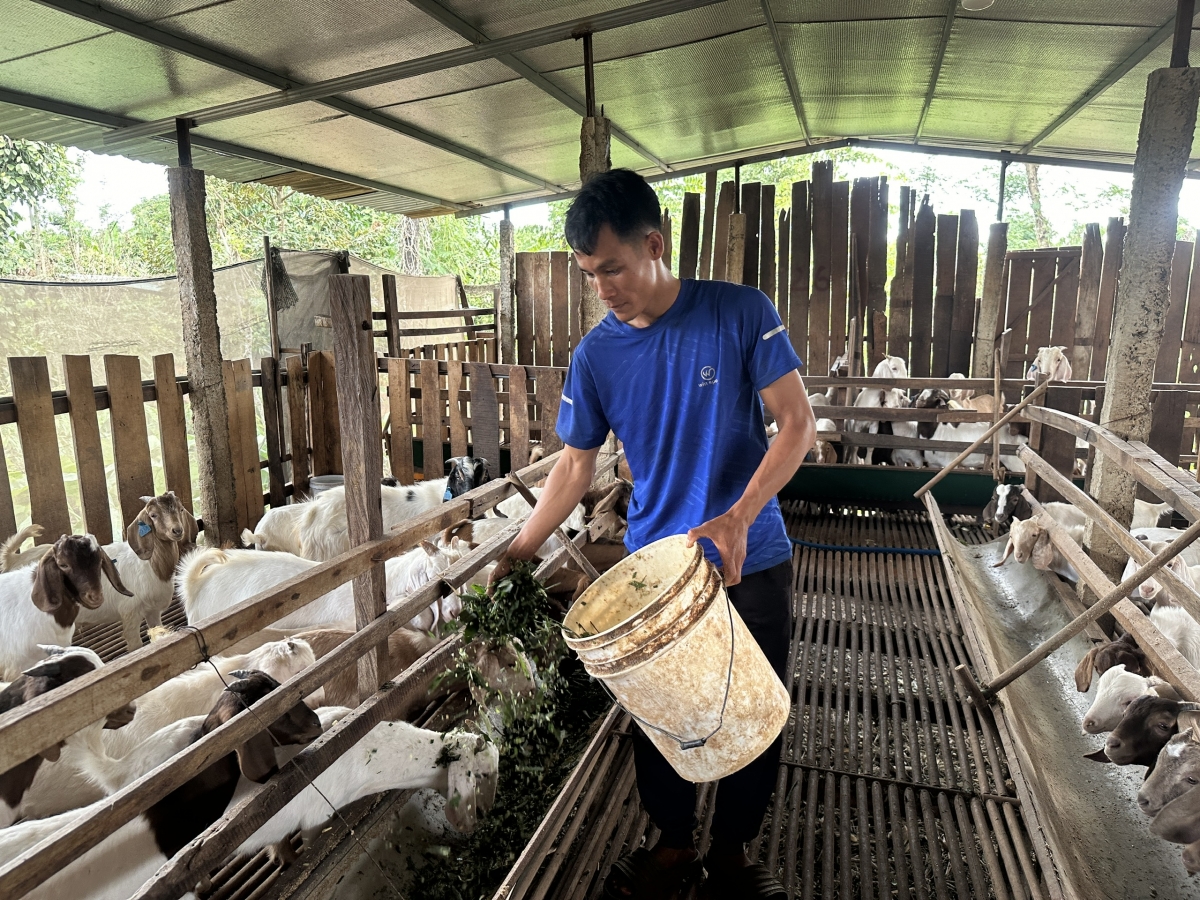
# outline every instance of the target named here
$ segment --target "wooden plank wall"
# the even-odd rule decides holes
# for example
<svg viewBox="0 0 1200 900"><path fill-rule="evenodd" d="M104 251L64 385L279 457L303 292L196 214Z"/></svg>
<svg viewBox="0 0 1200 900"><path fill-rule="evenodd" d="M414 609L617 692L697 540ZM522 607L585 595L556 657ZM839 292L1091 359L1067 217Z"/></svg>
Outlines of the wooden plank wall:
<svg viewBox="0 0 1200 900"><path fill-rule="evenodd" d="M564 366L568 363L571 349L578 340L582 280L571 254L565 251L517 252L515 294L516 314L516 333L515 337L517 364L525 366ZM476 358L445 354L426 358L478 362L494 362L495 356L480 356ZM685 221L685 229L691 224Z"/></svg>

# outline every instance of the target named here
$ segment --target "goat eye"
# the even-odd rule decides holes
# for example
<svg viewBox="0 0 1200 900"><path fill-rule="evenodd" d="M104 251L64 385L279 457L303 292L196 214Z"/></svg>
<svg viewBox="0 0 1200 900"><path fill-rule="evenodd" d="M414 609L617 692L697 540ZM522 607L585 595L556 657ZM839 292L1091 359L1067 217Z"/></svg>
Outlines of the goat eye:
<svg viewBox="0 0 1200 900"><path fill-rule="evenodd" d="M1190 776L1185 780L1192 785L1196 785L1198 782L1197 778Z"/></svg>
<svg viewBox="0 0 1200 900"><path fill-rule="evenodd" d="M1160 729L1165 731L1169 730L1169 726L1165 723L1158 723L1157 727Z"/></svg>

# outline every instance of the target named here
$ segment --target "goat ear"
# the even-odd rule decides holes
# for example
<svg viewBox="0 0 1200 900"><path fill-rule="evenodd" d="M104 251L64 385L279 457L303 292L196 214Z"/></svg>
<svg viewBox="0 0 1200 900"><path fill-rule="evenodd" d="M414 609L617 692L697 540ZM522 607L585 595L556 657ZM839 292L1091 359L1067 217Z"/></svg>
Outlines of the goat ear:
<svg viewBox="0 0 1200 900"><path fill-rule="evenodd" d="M1004 552L1001 558L997 563L993 564L993 567L999 567L1012 555L1014 548L1014 543L1010 533L1007 540Z"/></svg>
<svg viewBox="0 0 1200 900"><path fill-rule="evenodd" d="M1093 647L1083 657L1077 667L1074 674L1077 690L1081 693L1086 693L1090 688L1093 676L1095 658L1098 652L1097 648Z"/></svg>
<svg viewBox="0 0 1200 900"><path fill-rule="evenodd" d="M1042 570L1048 570L1052 567L1054 558L1054 548L1049 533L1043 529L1036 540L1031 555L1031 560L1035 568Z"/></svg>
<svg viewBox="0 0 1200 900"><path fill-rule="evenodd" d="M1101 763L1111 763L1111 760L1107 756L1103 748L1102 748L1092 753L1084 755L1084 758Z"/></svg>
<svg viewBox="0 0 1200 900"><path fill-rule="evenodd" d="M32 600L39 610L51 614L55 613L63 601L66 590L65 578L57 563L55 551L51 550L40 560L34 575L32 591Z"/></svg>
<svg viewBox="0 0 1200 900"><path fill-rule="evenodd" d="M147 519L145 510L142 510L126 529L125 539L140 560L150 560L156 540L153 527Z"/></svg>
<svg viewBox="0 0 1200 900"><path fill-rule="evenodd" d="M57 743L42 750L38 755L43 759L49 762L56 762L60 759L61 743Z"/></svg>
<svg viewBox="0 0 1200 900"><path fill-rule="evenodd" d="M133 593L123 583L113 561L101 547L100 552L101 564L102 570L115 590L123 595L132 597Z"/></svg>
<svg viewBox="0 0 1200 900"><path fill-rule="evenodd" d="M257 783L265 783L277 769L272 740L267 731L260 731L237 748L236 752L240 770L245 777Z"/></svg>
<svg viewBox="0 0 1200 900"><path fill-rule="evenodd" d="M606 495L595 504L592 513L592 518L595 519L614 509L624 489L623 485L618 482L610 489Z"/></svg>
<svg viewBox="0 0 1200 900"><path fill-rule="evenodd" d="M194 544L198 538L199 530L199 524L197 519L181 504L184 533L183 543Z"/></svg>
<svg viewBox="0 0 1200 900"><path fill-rule="evenodd" d="M431 542L427 540L420 541L420 548L429 556L435 556L438 552L438 548Z"/></svg>

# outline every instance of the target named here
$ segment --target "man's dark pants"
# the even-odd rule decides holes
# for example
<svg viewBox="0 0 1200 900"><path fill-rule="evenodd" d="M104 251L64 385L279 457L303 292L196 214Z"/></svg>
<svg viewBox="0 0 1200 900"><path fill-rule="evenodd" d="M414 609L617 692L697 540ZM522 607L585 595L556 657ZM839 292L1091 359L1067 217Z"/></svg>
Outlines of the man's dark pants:
<svg viewBox="0 0 1200 900"><path fill-rule="evenodd" d="M727 590L730 599L776 673L787 683L784 677L792 631L792 565L790 561L744 577L740 583ZM634 728L634 742L637 782L641 800L651 819L661 830L660 845L681 849L692 846L695 826L696 785L678 775L640 728ZM714 847L733 849L752 840L757 834L776 782L783 735L746 768L720 780L712 826Z"/></svg>

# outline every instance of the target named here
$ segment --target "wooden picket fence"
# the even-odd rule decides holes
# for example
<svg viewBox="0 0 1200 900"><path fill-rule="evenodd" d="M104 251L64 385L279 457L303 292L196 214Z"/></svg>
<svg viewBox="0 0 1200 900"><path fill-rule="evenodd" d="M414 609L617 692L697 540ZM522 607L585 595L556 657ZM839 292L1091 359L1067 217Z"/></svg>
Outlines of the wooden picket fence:
<svg viewBox="0 0 1200 900"><path fill-rule="evenodd" d="M89 356L64 356L65 389L53 391L46 357L10 358L13 397L0 399L0 426L13 425L20 447L4 444L5 429L0 428L0 461L6 473L0 480L0 540L7 538L28 520L18 522L12 484L20 479L20 467L9 465L9 454L19 453L28 490L29 519L45 528L44 542L68 533L88 531L104 544L121 536L112 522L129 523L142 507L141 497L173 489L187 507L202 515L189 447L188 381L177 375L172 354L153 357L154 378L143 380L138 357L109 355L102 358L107 385L94 385ZM444 475L443 459L470 453L488 458L494 475L527 465L532 447L540 441L547 455L562 447L553 431L566 370L544 367L502 366L480 360L380 359L381 415L392 423L387 444L392 474L403 483ZM249 359L225 361L224 371L238 526L253 528L267 509L307 495L311 476L343 473L333 353L326 351L285 358L282 367L264 357L261 371L252 370ZM78 504L73 516L66 484L73 479L78 487ZM158 454L151 453L151 423L157 421ZM66 425L71 440L60 442L57 420ZM101 429L103 411L109 412L108 429ZM75 479L66 476L74 462Z"/></svg>

